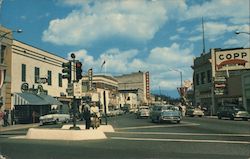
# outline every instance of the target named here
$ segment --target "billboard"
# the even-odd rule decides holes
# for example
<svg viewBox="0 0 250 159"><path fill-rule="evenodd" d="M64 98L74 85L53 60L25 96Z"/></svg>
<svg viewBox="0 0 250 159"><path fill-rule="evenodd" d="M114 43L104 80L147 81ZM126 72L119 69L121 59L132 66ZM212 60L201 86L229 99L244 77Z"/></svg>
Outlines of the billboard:
<svg viewBox="0 0 250 159"><path fill-rule="evenodd" d="M215 54L215 59L216 71L234 70L250 69L250 50L249 48L247 49L234 49L230 50L216 51Z"/></svg>

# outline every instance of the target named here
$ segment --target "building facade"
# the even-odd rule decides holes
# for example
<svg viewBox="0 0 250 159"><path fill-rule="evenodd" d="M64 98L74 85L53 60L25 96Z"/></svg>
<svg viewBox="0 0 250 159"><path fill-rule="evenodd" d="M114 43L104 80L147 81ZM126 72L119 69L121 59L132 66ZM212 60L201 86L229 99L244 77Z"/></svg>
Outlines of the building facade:
<svg viewBox="0 0 250 159"><path fill-rule="evenodd" d="M243 104L244 89L246 85L242 80L242 75L248 73L250 70L250 53L249 48L232 48L230 49L211 49L209 53L201 54L201 56L194 59L194 64L192 67L194 71L193 77L195 102L197 105L200 104L205 107L209 110L210 114L215 114L218 107L226 103L230 103L239 105L244 107L250 111L244 103Z"/></svg>
<svg viewBox="0 0 250 159"><path fill-rule="evenodd" d="M132 90L130 91L139 90L137 91L138 99L140 104L148 104L150 101L150 91L149 72L143 72L139 71L134 73L122 75L121 76L117 76L115 77L118 81L118 89L121 90L125 90L127 91Z"/></svg>
<svg viewBox="0 0 250 159"><path fill-rule="evenodd" d="M51 105L63 104L55 100L63 94L66 95L67 81L62 79L62 63L69 61L65 59L48 52L24 43L13 39L11 31L5 28L1 27L1 54L0 69L2 73L0 78L2 82L1 88L1 102L3 103L1 109L9 112L9 119L14 120L15 116L14 109L16 113L18 108L23 108L18 110L19 113L23 113L22 110L27 110L26 113L29 112L26 116L30 116L32 112L30 110L37 110L40 116L43 112L43 106L45 106L49 109ZM31 100L35 98L40 99L40 103L33 100Z"/></svg>

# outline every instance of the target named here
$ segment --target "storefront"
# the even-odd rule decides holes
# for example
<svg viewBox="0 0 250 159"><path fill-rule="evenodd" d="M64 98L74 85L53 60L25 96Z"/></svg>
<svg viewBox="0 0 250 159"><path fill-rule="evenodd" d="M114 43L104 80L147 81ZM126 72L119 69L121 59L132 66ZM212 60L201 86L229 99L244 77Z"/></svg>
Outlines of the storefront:
<svg viewBox="0 0 250 159"><path fill-rule="evenodd" d="M23 93L15 93L14 96L15 101L14 102L14 108L12 112L12 116L11 121L15 123L34 123L39 122L39 118L41 115L48 114L51 110L53 105L54 106L59 106L63 104L51 96L42 94L37 94L25 92Z"/></svg>

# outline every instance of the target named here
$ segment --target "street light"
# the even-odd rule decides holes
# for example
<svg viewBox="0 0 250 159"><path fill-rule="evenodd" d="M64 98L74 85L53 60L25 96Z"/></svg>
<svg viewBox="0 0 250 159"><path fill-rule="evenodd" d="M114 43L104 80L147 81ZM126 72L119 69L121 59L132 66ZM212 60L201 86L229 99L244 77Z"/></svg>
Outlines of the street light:
<svg viewBox="0 0 250 159"><path fill-rule="evenodd" d="M9 34L10 34L14 32L18 33L22 33L23 31L21 29L17 29L17 30L10 31L5 33L0 36L0 38L1 40L7 36Z"/></svg>
<svg viewBox="0 0 250 159"><path fill-rule="evenodd" d="M175 69L171 69L169 70L175 71L180 73L180 78L181 82L180 87L182 87L183 86L182 81L182 71Z"/></svg>
<svg viewBox="0 0 250 159"><path fill-rule="evenodd" d="M236 32L235 30L235 34L241 34L242 33L250 35L250 33L248 32L242 32L237 30Z"/></svg>

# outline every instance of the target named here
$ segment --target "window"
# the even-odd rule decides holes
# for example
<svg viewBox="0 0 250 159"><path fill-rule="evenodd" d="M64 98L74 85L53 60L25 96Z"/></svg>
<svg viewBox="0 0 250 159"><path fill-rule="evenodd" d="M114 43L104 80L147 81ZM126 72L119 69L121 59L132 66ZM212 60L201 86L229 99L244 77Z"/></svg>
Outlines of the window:
<svg viewBox="0 0 250 159"><path fill-rule="evenodd" d="M0 58L0 63L3 64L4 63L4 59L5 55L4 57L5 53L6 47L7 46L1 45L1 49Z"/></svg>
<svg viewBox="0 0 250 159"><path fill-rule="evenodd" d="M211 78L212 80L211 74L211 70L208 70L207 73L207 82L210 83L211 83Z"/></svg>
<svg viewBox="0 0 250 159"><path fill-rule="evenodd" d="M58 86L61 87L62 87L62 74L60 72L58 75Z"/></svg>
<svg viewBox="0 0 250 159"><path fill-rule="evenodd" d="M22 71L21 69L22 74L21 77L22 82L26 82L26 65L24 64L23 63L21 67Z"/></svg>
<svg viewBox="0 0 250 159"><path fill-rule="evenodd" d="M49 70L47 75L48 81L48 85L52 85L52 72L50 71Z"/></svg>
<svg viewBox="0 0 250 159"><path fill-rule="evenodd" d="M200 81L199 74L196 74L196 85L199 85L200 83Z"/></svg>
<svg viewBox="0 0 250 159"><path fill-rule="evenodd" d="M35 77L34 75L35 79L35 83L38 83L38 81L40 77L40 68L36 67L35 68Z"/></svg>
<svg viewBox="0 0 250 159"><path fill-rule="evenodd" d="M205 84L206 76L205 77L205 72L202 72L201 75L201 84Z"/></svg>

